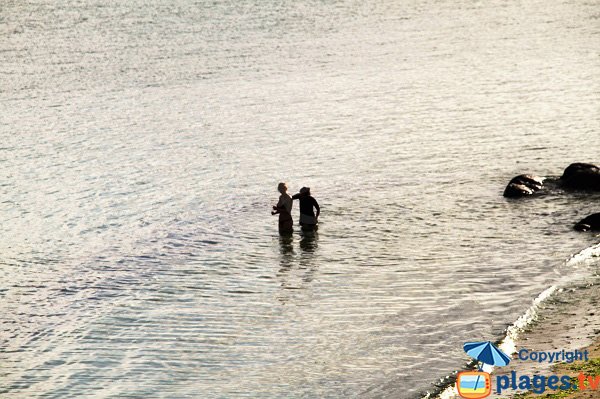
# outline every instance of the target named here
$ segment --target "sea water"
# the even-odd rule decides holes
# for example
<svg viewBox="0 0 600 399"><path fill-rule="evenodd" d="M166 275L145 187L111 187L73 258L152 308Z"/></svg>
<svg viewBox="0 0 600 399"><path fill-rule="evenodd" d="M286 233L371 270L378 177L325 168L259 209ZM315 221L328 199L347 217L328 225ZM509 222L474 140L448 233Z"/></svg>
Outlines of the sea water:
<svg viewBox="0 0 600 399"><path fill-rule="evenodd" d="M593 236L572 231L572 223L597 210L598 195L559 193L517 201L501 197L508 179L523 172L556 177L572 161L600 161L600 4L595 1L312 1L192 1L8 0L0 5L0 391L1 398L326 398L369 397L419 398L438 380L469 360L462 350L464 341L495 340L530 308L533 299L555 284L592 275L593 267L571 267L565 258L599 241ZM308 185L323 209L318 234L279 238L276 217L269 215L279 181L286 181L292 193Z"/></svg>

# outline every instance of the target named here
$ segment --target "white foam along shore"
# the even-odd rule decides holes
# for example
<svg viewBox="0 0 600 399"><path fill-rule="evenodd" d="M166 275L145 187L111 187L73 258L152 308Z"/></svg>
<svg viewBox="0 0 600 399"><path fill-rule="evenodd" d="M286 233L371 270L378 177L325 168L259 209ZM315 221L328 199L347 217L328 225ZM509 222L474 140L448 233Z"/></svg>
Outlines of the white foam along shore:
<svg viewBox="0 0 600 399"><path fill-rule="evenodd" d="M579 348L590 344L594 338L590 333L590 328L584 331L581 325L579 333L580 339L572 339L573 329L579 326L566 320L559 322L560 316L546 317L547 321L541 321L538 327L526 333L526 338L524 332L539 316L541 308L552 298L576 289L577 281L584 279L584 276L590 277L590 267L597 265L600 254L600 243L587 248L572 256L566 262L564 266L575 269L584 269L588 272L574 273L540 293L534 300L530 308L511 325L507 328L505 336L498 345L503 352L512 357L518 350L519 343L525 339L529 342L531 336L537 336L538 340L532 340L548 344L552 341L559 345L566 342ZM441 392L425 395L422 399L451 399L460 398L454 383L454 378L448 378L449 384ZM585 313L598 320L594 325L600 325L600 315L596 316L593 310L594 304L590 304L586 307L579 306L579 301L575 300L566 307L577 308L578 312L574 313L569 309L563 309L563 314L569 314L577 318L577 313ZM595 294L587 292L579 294L581 300L584 296L593 297L600 297L600 285L592 286L585 282L579 287L580 291L584 289L591 289ZM491 374L495 370L493 366L485 365L483 370ZM547 324L552 324L553 328L549 329Z"/></svg>

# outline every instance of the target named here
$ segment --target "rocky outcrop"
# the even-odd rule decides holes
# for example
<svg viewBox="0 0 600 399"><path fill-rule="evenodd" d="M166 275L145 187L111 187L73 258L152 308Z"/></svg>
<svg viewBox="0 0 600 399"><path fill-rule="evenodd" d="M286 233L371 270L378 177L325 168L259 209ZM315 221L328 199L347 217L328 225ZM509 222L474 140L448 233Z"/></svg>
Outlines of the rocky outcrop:
<svg viewBox="0 0 600 399"><path fill-rule="evenodd" d="M578 190L583 190L600 191L600 168L596 165L588 163L573 163L566 168L563 174L560 178L560 183L564 188Z"/></svg>
<svg viewBox="0 0 600 399"><path fill-rule="evenodd" d="M519 198L529 196L542 190L551 192L556 189L587 191L600 191L600 167L594 164L588 163L573 163L566 168L560 178L546 178L533 175L525 174L517 176L511 179L504 191L503 196L509 198Z"/></svg>
<svg viewBox="0 0 600 399"><path fill-rule="evenodd" d="M560 194L565 192L572 191L595 192L600 191L600 167L594 164L588 163L573 163L566 168L560 178L554 177L545 178L532 175L525 174L517 176L511 179L504 191L503 196L509 198L520 198L533 195L540 192ZM588 216L575 224L574 229L580 231L600 231L600 213L596 213ZM592 196L597 199L597 194Z"/></svg>
<svg viewBox="0 0 600 399"><path fill-rule="evenodd" d="M520 175L513 178L508 184L503 194L504 197L511 198L518 198L531 195L543 188L543 184L544 178L532 175Z"/></svg>
<svg viewBox="0 0 600 399"><path fill-rule="evenodd" d="M600 231L600 213L597 213L590 215L583 219L574 226L574 229L580 231Z"/></svg>

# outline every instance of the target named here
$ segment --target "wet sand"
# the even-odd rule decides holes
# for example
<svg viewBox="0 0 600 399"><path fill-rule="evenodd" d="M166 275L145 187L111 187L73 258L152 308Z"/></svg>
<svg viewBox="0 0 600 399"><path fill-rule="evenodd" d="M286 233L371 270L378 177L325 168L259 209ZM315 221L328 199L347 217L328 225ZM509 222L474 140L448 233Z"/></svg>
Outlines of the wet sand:
<svg viewBox="0 0 600 399"><path fill-rule="evenodd" d="M600 285L594 284L565 290L554 298L543 304L540 308L538 318L522 333L517 341L517 352L524 348L533 351L547 352L552 351L588 351L589 360L600 359ZM560 376L567 375L576 377L582 368L587 375L596 375L600 374L597 363L595 371L589 362L557 363L526 361L518 359L516 353L510 365L501 368L494 372L494 376L509 375L513 370L519 375L527 375L532 376L536 374L549 376L553 374ZM518 394L512 390L508 390L501 395L495 394L495 398L517 398L542 397L550 399L555 398L600 398L600 391L593 391L589 390L571 392L546 390L543 394L539 395L522 391Z"/></svg>
<svg viewBox="0 0 600 399"><path fill-rule="evenodd" d="M600 375L600 337L596 335L596 341L585 349L589 351L589 360L594 361L594 366L583 370L583 373L587 375ZM591 399L600 397L600 391L587 389L586 390L574 392L564 397L566 398L581 399ZM555 368L556 374L567 374L576 377L579 372L572 369L574 368L561 364ZM585 367L584 362L578 362L573 365L576 368Z"/></svg>
<svg viewBox="0 0 600 399"><path fill-rule="evenodd" d="M514 342L514 348L509 344L513 351L512 360L508 366L496 368L492 371L492 393L489 397L496 399L524 399L541 397L546 399L583 398L600 398L600 391L577 391L547 390L540 395L524 390L505 389L500 395L497 391L497 377L508 376L514 371L518 377L539 375L548 377L552 375L577 377L581 370L587 375L600 375L600 279L596 278L593 283L581 284L552 293L550 297L538 304L535 317L524 329L515 331L517 337ZM588 351L588 362L574 362L569 364L558 361L552 363L518 359L518 352L525 348L530 352L561 352ZM443 399L460 399L455 387L451 386L435 397Z"/></svg>
<svg viewBox="0 0 600 399"><path fill-rule="evenodd" d="M595 376L600 376L600 337L597 336L594 343L580 350L587 350L589 354L589 360L594 363L580 361L569 364L562 363L552 367L552 372L558 375L568 375L576 379L581 371L586 375ZM548 391L541 394L536 394L532 392L528 392L523 394L512 394L513 399L543 398L548 399L594 399L600 397L600 391L587 388L584 390L554 391Z"/></svg>

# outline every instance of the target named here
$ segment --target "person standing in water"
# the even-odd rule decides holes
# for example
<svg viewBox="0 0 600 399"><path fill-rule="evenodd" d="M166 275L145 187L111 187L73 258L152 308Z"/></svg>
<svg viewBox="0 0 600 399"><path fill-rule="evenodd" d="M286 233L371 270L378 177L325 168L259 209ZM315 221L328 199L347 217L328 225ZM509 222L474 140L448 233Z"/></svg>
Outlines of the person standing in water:
<svg viewBox="0 0 600 399"><path fill-rule="evenodd" d="M315 198L311 196L309 187L302 187L299 193L292 196L292 199L298 199L300 202L300 223L302 230L307 231L313 231L317 229L318 218L320 214L320 207L318 203ZM316 209L316 214L315 216L314 209Z"/></svg>
<svg viewBox="0 0 600 399"><path fill-rule="evenodd" d="M277 205L273 206L273 210L271 213L272 215L279 214L279 233L283 235L286 234L291 234L293 231L293 220L291 214L293 203L292 199L287 192L287 185L283 182L278 184L278 190L281 194L278 201Z"/></svg>

